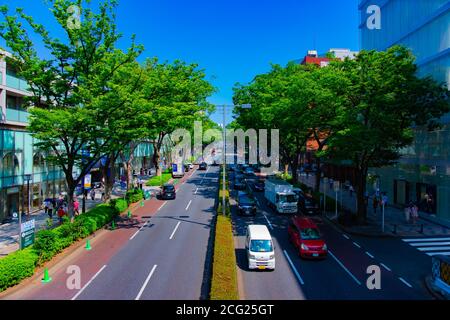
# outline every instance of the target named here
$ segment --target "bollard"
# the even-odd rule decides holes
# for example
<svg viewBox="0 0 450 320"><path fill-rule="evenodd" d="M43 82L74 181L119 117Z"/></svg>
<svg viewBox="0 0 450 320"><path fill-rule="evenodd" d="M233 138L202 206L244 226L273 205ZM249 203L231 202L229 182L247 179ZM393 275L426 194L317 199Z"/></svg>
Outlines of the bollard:
<svg viewBox="0 0 450 320"><path fill-rule="evenodd" d="M127 214L128 218L131 218L131 212L129 209Z"/></svg>
<svg viewBox="0 0 450 320"><path fill-rule="evenodd" d="M52 281L52 279L49 275L48 269L46 267L44 270L44 276L42 280L41 278L41 282L44 283L48 283Z"/></svg>
<svg viewBox="0 0 450 320"><path fill-rule="evenodd" d="M116 229L115 222L113 219L112 222L111 229L114 230Z"/></svg>
<svg viewBox="0 0 450 320"><path fill-rule="evenodd" d="M86 243L85 249L88 251L89 251L92 249L89 238Z"/></svg>

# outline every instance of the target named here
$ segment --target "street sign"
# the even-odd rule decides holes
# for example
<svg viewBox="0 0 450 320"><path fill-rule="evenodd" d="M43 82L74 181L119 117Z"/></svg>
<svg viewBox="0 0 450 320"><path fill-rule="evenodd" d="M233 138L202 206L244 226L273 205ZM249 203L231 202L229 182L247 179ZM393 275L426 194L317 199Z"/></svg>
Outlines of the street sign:
<svg viewBox="0 0 450 320"><path fill-rule="evenodd" d="M340 189L340 182L338 181L334 181L333 186L335 192L338 192Z"/></svg>
<svg viewBox="0 0 450 320"><path fill-rule="evenodd" d="M18 216L17 212L15 212L12 214L13 218L13 219L17 219L18 217Z"/></svg>
<svg viewBox="0 0 450 320"><path fill-rule="evenodd" d="M91 187L91 174L86 174L84 178L84 188L86 189L90 189Z"/></svg>
<svg viewBox="0 0 450 320"><path fill-rule="evenodd" d="M21 224L20 230L21 244L21 248L19 249L23 249L33 244L35 239L35 220L33 219L28 221Z"/></svg>

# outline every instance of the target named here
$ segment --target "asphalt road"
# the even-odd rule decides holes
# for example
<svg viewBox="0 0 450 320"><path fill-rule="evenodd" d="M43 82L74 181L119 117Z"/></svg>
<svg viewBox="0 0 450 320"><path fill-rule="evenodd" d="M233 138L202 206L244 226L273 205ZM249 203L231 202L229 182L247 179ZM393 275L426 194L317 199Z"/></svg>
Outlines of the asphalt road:
<svg viewBox="0 0 450 320"><path fill-rule="evenodd" d="M327 223L318 218L317 223L327 243L330 252L328 258L321 260L305 260L300 258L288 240L287 227L289 216L276 214L266 206L263 192L254 192L258 205L258 212L256 217L241 217L236 214L236 208L232 207L238 269L241 281L243 298L252 300L267 299L283 300L288 299L339 300L395 300L428 299L432 297L417 283L410 283L403 273L403 269L396 265L388 266L384 260L385 256L382 252L386 251L403 258L404 263L409 256L402 256L404 250L411 250L399 239L388 239L377 243L378 238L371 240L369 245L342 233ZM276 261L276 271L248 271L245 249L245 229L248 224L266 224L274 240ZM366 284L368 277L367 268L373 265L379 266L381 273L381 289L369 290ZM252 184L251 178L248 184ZM392 242L392 250L389 249ZM418 258L416 255L410 258Z"/></svg>
<svg viewBox="0 0 450 320"><path fill-rule="evenodd" d="M115 255L107 263L79 293L75 298L82 300L100 300L104 299L121 300L169 299L174 300L183 299L194 300L206 298L207 292L207 270L205 271L210 233L212 223L214 203L217 192L218 167L209 167L208 171L196 171L190 179L178 189L176 199L166 201L154 216L148 219L143 227L134 234L123 248Z"/></svg>

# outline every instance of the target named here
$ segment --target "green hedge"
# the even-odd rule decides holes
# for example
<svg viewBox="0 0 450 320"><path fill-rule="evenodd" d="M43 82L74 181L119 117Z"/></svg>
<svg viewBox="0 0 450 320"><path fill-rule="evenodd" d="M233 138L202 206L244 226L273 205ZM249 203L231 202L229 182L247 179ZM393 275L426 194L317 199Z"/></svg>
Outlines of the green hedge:
<svg viewBox="0 0 450 320"><path fill-rule="evenodd" d="M128 204L126 200L121 198L117 198L119 199L114 199L110 200L110 204L115 210L117 214L119 214L123 212L128 208Z"/></svg>
<svg viewBox="0 0 450 320"><path fill-rule="evenodd" d="M87 212L76 217L72 223L66 218L62 225L50 230L42 230L36 233L36 239L34 245L23 250L12 253L4 258L0 259L0 291L17 284L22 280L34 274L35 267L51 259L58 253L73 243L73 242L86 237L111 221L115 215L122 211L124 199L122 202L116 201L112 204L101 204L92 209Z"/></svg>
<svg viewBox="0 0 450 320"><path fill-rule="evenodd" d="M142 189L132 189L128 191L127 190L125 197L126 200L128 204L129 206L129 204L137 202L144 198L144 193Z"/></svg>

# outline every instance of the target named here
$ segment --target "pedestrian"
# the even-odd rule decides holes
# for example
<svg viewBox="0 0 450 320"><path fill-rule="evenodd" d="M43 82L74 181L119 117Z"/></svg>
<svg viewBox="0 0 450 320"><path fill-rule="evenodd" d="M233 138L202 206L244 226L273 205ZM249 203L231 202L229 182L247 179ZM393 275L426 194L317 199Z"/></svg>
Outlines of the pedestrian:
<svg viewBox="0 0 450 320"><path fill-rule="evenodd" d="M427 210L429 213L433 213L433 198L431 194L429 194L427 201Z"/></svg>
<svg viewBox="0 0 450 320"><path fill-rule="evenodd" d="M73 205L74 205L74 209L75 215L79 215L79 203L78 199L75 199Z"/></svg>
<svg viewBox="0 0 450 320"><path fill-rule="evenodd" d="M63 220L63 218L66 214L65 209L64 211L64 206L60 206L58 210L58 215L60 224L62 224Z"/></svg>
<svg viewBox="0 0 450 320"><path fill-rule="evenodd" d="M50 219L54 218L53 217L53 211L55 208L55 202L52 200L48 199L46 200L47 202L47 213Z"/></svg>
<svg viewBox="0 0 450 320"><path fill-rule="evenodd" d="M414 225L415 223L416 225L416 222L419 216L418 213L418 206L414 203L413 203L410 211L411 213L411 217Z"/></svg>
<svg viewBox="0 0 450 320"><path fill-rule="evenodd" d="M354 190L353 186L351 184L349 187L350 197L352 197Z"/></svg>
<svg viewBox="0 0 450 320"><path fill-rule="evenodd" d="M373 197L373 210L375 214L376 214L376 213L379 203L378 197L375 194Z"/></svg>
<svg viewBox="0 0 450 320"><path fill-rule="evenodd" d="M330 178L329 181L329 185L330 191L333 187L334 182L333 178Z"/></svg>
<svg viewBox="0 0 450 320"><path fill-rule="evenodd" d="M95 190L93 189L91 189L90 194L92 201L96 200L95 199Z"/></svg>
<svg viewBox="0 0 450 320"><path fill-rule="evenodd" d="M365 191L364 196L364 203L367 209L369 200L369 195L368 191Z"/></svg>
<svg viewBox="0 0 450 320"><path fill-rule="evenodd" d="M50 206L49 201L48 199L45 199L43 203L44 209L45 214L48 214L49 206Z"/></svg>

